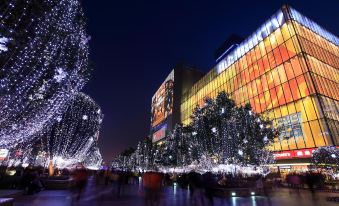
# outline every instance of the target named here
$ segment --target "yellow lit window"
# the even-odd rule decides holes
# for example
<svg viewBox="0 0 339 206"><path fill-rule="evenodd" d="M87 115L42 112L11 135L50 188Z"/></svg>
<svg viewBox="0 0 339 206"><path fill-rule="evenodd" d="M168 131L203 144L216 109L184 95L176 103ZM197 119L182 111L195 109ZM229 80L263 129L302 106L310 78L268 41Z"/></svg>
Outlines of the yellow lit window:
<svg viewBox="0 0 339 206"><path fill-rule="evenodd" d="M312 134L311 129L308 123L308 122L301 124L303 125L302 128L303 128L304 140L306 144L306 148L311 148L315 147L315 144L314 143Z"/></svg>
<svg viewBox="0 0 339 206"><path fill-rule="evenodd" d="M289 39L290 38L290 34L287 26L287 23L286 23L282 25L281 30L282 35L285 41Z"/></svg>

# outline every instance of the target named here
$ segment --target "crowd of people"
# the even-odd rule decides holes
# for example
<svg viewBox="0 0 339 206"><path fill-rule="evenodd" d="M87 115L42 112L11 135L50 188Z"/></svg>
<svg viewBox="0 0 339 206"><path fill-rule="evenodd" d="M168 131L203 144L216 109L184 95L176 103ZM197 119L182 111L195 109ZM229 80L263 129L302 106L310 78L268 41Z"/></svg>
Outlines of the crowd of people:
<svg viewBox="0 0 339 206"><path fill-rule="evenodd" d="M272 190L279 187L287 186L293 189L308 189L313 193L315 188L323 188L325 181L325 175L318 172L289 173L286 175L282 175L279 173L271 173L265 177L258 174L249 175L240 173L236 174L224 173L216 173L207 172L202 174L195 171L180 174L174 173L163 173L156 171L140 172L136 172L116 170L107 170L96 173L97 184L101 181L106 185L114 185L112 190L116 197L120 197L124 195L124 188L129 185L139 184L139 192L145 197L146 205L158 205L162 193L160 192L167 186L171 186L175 185L185 189L189 190L190 198L193 205L213 205L213 197L215 194L216 189L243 188L252 188L264 195L269 196Z"/></svg>
<svg viewBox="0 0 339 206"><path fill-rule="evenodd" d="M195 171L192 171L188 173L183 173L179 174L175 173L164 173L156 171L140 172L136 172L116 170L106 170L104 171L99 171L95 176L97 184L112 185L112 193L118 198L125 195L125 188L129 185L134 185L138 184L139 190L139 195L144 196L146 205L159 205L160 198L164 189L169 186L177 187L177 186L189 191L190 199L192 205L213 205L213 198L215 195L215 190L219 188L231 188L254 187L259 187L263 188L267 183L266 179L259 175L235 175L222 173L216 174L208 172L202 174ZM261 184L257 183L261 181Z"/></svg>
<svg viewBox="0 0 339 206"><path fill-rule="evenodd" d="M323 188L328 177L319 172L310 172L288 173L286 176L279 173L271 173L265 177L258 174L254 174L250 175L242 173L233 174L227 173L215 173L209 172L201 173L194 171L186 173L164 173L157 171L152 171L136 172L111 169L94 171L90 171L83 167L79 167L72 170L63 169L54 171L55 176L64 176L70 178L74 181L76 187L74 188L77 192L77 199L80 199L82 193L87 184L89 176L93 176L95 184L111 187L113 195L117 198L121 198L128 194L131 195L128 189L134 186L139 189L137 195L145 197L145 205L159 205L162 193L166 187L180 187L188 191L192 205L213 205L213 198L216 194L215 190L223 190L241 188L251 188L257 191L262 191L263 195L269 196L272 189L283 186L287 186L294 190L309 189L314 194L315 188ZM24 190L26 194L35 194L45 189L45 181L48 176L48 170L41 167L25 167L27 168L18 167L9 169L0 168L0 185L8 179L8 174L6 177L6 172L13 171L10 187Z"/></svg>
<svg viewBox="0 0 339 206"><path fill-rule="evenodd" d="M317 172L306 172L302 173L290 173L287 175L286 176L286 183L287 183L289 187L294 188L298 190L302 188L309 188L310 191L313 192L315 187L319 188L323 188L325 184L325 175L322 174Z"/></svg>
<svg viewBox="0 0 339 206"><path fill-rule="evenodd" d="M3 167L0 170L0 185L3 187L8 187L12 189L23 189L26 194L33 194L37 193L45 189L44 183L42 180L44 172L44 168L40 167L33 168L31 167L25 167L27 168L19 167L13 167L9 168Z"/></svg>

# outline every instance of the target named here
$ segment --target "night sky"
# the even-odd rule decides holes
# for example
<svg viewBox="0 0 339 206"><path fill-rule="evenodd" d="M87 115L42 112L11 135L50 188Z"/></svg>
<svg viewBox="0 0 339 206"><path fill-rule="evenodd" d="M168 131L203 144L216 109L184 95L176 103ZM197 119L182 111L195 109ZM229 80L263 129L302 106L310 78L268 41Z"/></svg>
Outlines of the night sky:
<svg viewBox="0 0 339 206"><path fill-rule="evenodd" d="M91 49L90 57L94 67L91 80L85 87L85 92L95 99L102 108L105 115L99 141L99 145L105 161L111 161L114 156L128 147L135 147L138 141L148 135L150 126L150 106L152 96L164 80L176 63L183 61L204 71L210 70L214 65L214 51L227 37L233 33L246 37L256 29L285 3L289 4L303 14L338 36L339 32L339 1L312 0L294 1L285 0L281 1L201 1L197 0L145 1L118 1L108 0L102 1L84 0L83 4L88 21L88 32L92 39L90 43Z"/></svg>

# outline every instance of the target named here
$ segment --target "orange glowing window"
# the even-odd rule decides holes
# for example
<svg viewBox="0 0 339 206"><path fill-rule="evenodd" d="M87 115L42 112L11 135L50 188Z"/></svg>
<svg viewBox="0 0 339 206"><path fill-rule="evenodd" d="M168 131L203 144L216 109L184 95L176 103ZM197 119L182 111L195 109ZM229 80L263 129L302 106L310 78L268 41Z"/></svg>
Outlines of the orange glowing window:
<svg viewBox="0 0 339 206"><path fill-rule="evenodd" d="M282 85L283 87L285 98L286 102L288 103L293 101L291 90L289 86L289 83L287 82Z"/></svg>
<svg viewBox="0 0 339 206"><path fill-rule="evenodd" d="M247 100L249 98L248 95L247 86L244 86L243 89L244 94L243 92L244 97L244 100Z"/></svg>
<svg viewBox="0 0 339 206"><path fill-rule="evenodd" d="M258 94L256 86L256 82L254 81L251 82L252 88L253 96L256 96Z"/></svg>
<svg viewBox="0 0 339 206"><path fill-rule="evenodd" d="M279 48L282 59L283 62L287 61L289 58L288 50L287 49L285 44L284 43L282 44L277 48Z"/></svg>
<svg viewBox="0 0 339 206"><path fill-rule="evenodd" d="M263 92L262 94L259 94L259 98L261 107L261 110L264 111L266 110L265 99Z"/></svg>
<svg viewBox="0 0 339 206"><path fill-rule="evenodd" d="M241 69L244 68L248 67L247 66L246 55L241 58L240 59L236 64L237 69L239 67L241 67Z"/></svg>
<svg viewBox="0 0 339 206"><path fill-rule="evenodd" d="M287 77L285 72L284 69L283 65L281 65L277 67L277 71L278 71L281 83L283 83L287 81Z"/></svg>
<svg viewBox="0 0 339 206"><path fill-rule="evenodd" d="M258 60L259 59L261 58L261 55L260 50L258 45L256 46L255 47L255 54Z"/></svg>
<svg viewBox="0 0 339 206"><path fill-rule="evenodd" d="M295 100L299 99L300 96L298 88L297 81L294 79L293 79L289 81L292 94L293 99Z"/></svg>
<svg viewBox="0 0 339 206"><path fill-rule="evenodd" d="M290 39L286 41L286 45L288 53L290 58L294 56L296 53L296 51L292 41L292 39Z"/></svg>
<svg viewBox="0 0 339 206"><path fill-rule="evenodd" d="M277 41L273 32L269 37L272 47L272 49L273 49L277 47Z"/></svg>
<svg viewBox="0 0 339 206"><path fill-rule="evenodd" d="M269 61L267 56L266 54L263 58L263 62L265 70L265 72L269 70L270 68Z"/></svg>
<svg viewBox="0 0 339 206"><path fill-rule="evenodd" d="M273 108L277 106L278 106L278 99L276 91L273 87L271 90L270 88L270 94L272 102L271 103Z"/></svg>
<svg viewBox="0 0 339 206"><path fill-rule="evenodd" d="M244 81L245 83L245 73L243 70L240 74L241 85L242 84L243 84Z"/></svg>
<svg viewBox="0 0 339 206"><path fill-rule="evenodd" d="M278 45L282 44L284 40L283 39L282 34L280 29L279 28L275 31L275 35Z"/></svg>
<svg viewBox="0 0 339 206"><path fill-rule="evenodd" d="M305 79L303 75L298 77L297 76L297 81L298 87L302 98L303 97L308 96L309 94L309 93Z"/></svg>
<svg viewBox="0 0 339 206"><path fill-rule="evenodd" d="M267 91L268 90L268 86L266 78L266 75L262 75L261 78L261 82L263 90L263 91Z"/></svg>
<svg viewBox="0 0 339 206"><path fill-rule="evenodd" d="M238 85L237 78L234 78L234 89L232 89L232 91L237 90L239 88Z"/></svg>
<svg viewBox="0 0 339 206"><path fill-rule="evenodd" d="M294 73L295 76L298 76L302 74L302 69L297 57L293 58L292 57L291 62Z"/></svg>
<svg viewBox="0 0 339 206"><path fill-rule="evenodd" d="M258 94L261 94L263 92L262 85L260 79L261 78L255 80L257 88Z"/></svg>
<svg viewBox="0 0 339 206"><path fill-rule="evenodd" d="M279 65L282 63L282 58L279 51L279 48L275 48L273 51L274 56L276 61L276 64Z"/></svg>
<svg viewBox="0 0 339 206"><path fill-rule="evenodd" d="M250 76L248 71L246 70L244 70L245 76L245 80L247 84L250 80Z"/></svg>
<svg viewBox="0 0 339 206"><path fill-rule="evenodd" d="M259 73L259 68L257 64L253 64L254 77L257 78L258 77L260 72Z"/></svg>
<svg viewBox="0 0 339 206"><path fill-rule="evenodd" d="M280 85L280 81L278 73L277 68L275 70L274 68L271 72L273 78L274 84L275 86Z"/></svg>
<svg viewBox="0 0 339 206"><path fill-rule="evenodd" d="M249 83L244 87L246 87L248 92L246 93L248 93L248 97L251 98L253 97L253 91L252 93L251 83Z"/></svg>
<svg viewBox="0 0 339 206"><path fill-rule="evenodd" d="M258 63L259 70L259 74L262 75L265 71L264 64L262 59L260 59L259 61L258 59L257 65Z"/></svg>
<svg viewBox="0 0 339 206"><path fill-rule="evenodd" d="M270 42L269 37L266 37L264 40L265 48L267 52L267 53L271 51L272 50Z"/></svg>
<svg viewBox="0 0 339 206"><path fill-rule="evenodd" d="M252 63L254 63L257 59L255 54L255 50L253 48L250 52L251 60L252 58Z"/></svg>
<svg viewBox="0 0 339 206"><path fill-rule="evenodd" d="M284 105L286 102L284 96L283 89L284 88L280 85L276 87L276 91L279 104L280 105Z"/></svg>
<svg viewBox="0 0 339 206"><path fill-rule="evenodd" d="M269 89L273 88L274 87L274 83L273 78L271 74L271 72L267 72L266 74L266 78Z"/></svg>
<svg viewBox="0 0 339 206"><path fill-rule="evenodd" d="M303 126L304 139L306 144L306 147L310 148L315 147L312 135L311 129L308 123L307 122L302 124Z"/></svg>
<svg viewBox="0 0 339 206"><path fill-rule="evenodd" d="M252 97L250 100L250 104L253 109L255 109L255 103Z"/></svg>
<svg viewBox="0 0 339 206"><path fill-rule="evenodd" d="M262 40L259 44L259 48L261 53L262 58L266 53L265 46L263 41Z"/></svg>
<svg viewBox="0 0 339 206"><path fill-rule="evenodd" d="M319 123L317 120L309 122L310 123L310 127L311 127L315 143L317 147L324 146L325 146L325 142L323 136L324 134L319 125Z"/></svg>
<svg viewBox="0 0 339 206"><path fill-rule="evenodd" d="M271 102L270 95L269 91L266 91L264 94L266 105L267 108L265 109L271 109Z"/></svg>
<svg viewBox="0 0 339 206"><path fill-rule="evenodd" d="M282 24L281 31L281 32L285 41L289 39L290 38L290 34L288 30L287 23L283 25Z"/></svg>
<svg viewBox="0 0 339 206"><path fill-rule="evenodd" d="M284 62L284 66L285 70L288 80L292 79L293 77L294 79L294 74L291 63L290 62L286 62L285 64Z"/></svg>
<svg viewBox="0 0 339 206"><path fill-rule="evenodd" d="M291 23L289 22L287 23L289 30L290 36L294 36L295 35L295 31Z"/></svg>
<svg viewBox="0 0 339 206"><path fill-rule="evenodd" d="M259 96L256 96L254 99L256 108L256 112L259 113L261 113L261 108L260 103Z"/></svg>
<svg viewBox="0 0 339 206"><path fill-rule="evenodd" d="M246 55L245 54L246 58L248 65L251 65L252 61L251 59L250 52L249 51Z"/></svg>
<svg viewBox="0 0 339 206"><path fill-rule="evenodd" d="M270 68L272 68L276 67L276 62L274 58L273 52L269 52L267 56L268 56L269 64L270 64Z"/></svg>
<svg viewBox="0 0 339 206"><path fill-rule="evenodd" d="M248 72L250 76L250 81L252 81L255 77L254 73L253 68L251 65L248 69Z"/></svg>

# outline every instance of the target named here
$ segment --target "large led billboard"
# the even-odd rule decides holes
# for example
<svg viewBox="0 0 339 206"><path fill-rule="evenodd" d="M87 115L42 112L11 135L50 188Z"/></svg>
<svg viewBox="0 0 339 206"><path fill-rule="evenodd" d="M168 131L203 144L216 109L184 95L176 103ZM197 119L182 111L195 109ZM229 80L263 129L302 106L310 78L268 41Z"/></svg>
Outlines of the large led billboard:
<svg viewBox="0 0 339 206"><path fill-rule="evenodd" d="M172 70L172 71L154 95L152 99L151 112L151 124L152 128L153 128L163 122L168 116L172 114L173 106L173 96L174 76L174 70Z"/></svg>

